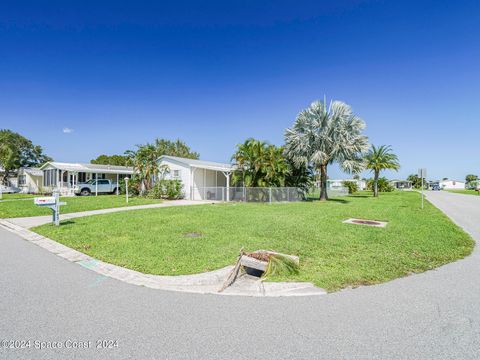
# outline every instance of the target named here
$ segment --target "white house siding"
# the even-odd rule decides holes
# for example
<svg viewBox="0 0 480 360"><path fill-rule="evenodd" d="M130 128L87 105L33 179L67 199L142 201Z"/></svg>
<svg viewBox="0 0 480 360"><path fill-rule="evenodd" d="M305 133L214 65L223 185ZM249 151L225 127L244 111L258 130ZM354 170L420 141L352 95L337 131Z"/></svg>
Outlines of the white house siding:
<svg viewBox="0 0 480 360"><path fill-rule="evenodd" d="M172 160L168 159L169 160L162 160L161 165L167 165L170 169L169 173L164 178L171 180L176 179L181 181L183 186L182 190L184 197L189 198L190 196L191 178L190 173L191 169L189 166L176 162ZM175 175L178 174L178 176Z"/></svg>
<svg viewBox="0 0 480 360"><path fill-rule="evenodd" d="M18 176L19 182L22 180L22 184L19 184L20 191L23 193L40 193L43 185L43 176L36 176L28 172L21 169Z"/></svg>
<svg viewBox="0 0 480 360"><path fill-rule="evenodd" d="M440 187L444 189L450 190L457 189L465 189L465 182L452 180L445 180L440 182Z"/></svg>
<svg viewBox="0 0 480 360"><path fill-rule="evenodd" d="M220 171L194 167L176 160L168 158L163 158L160 163L160 165L167 165L170 169L169 173L164 177L167 179L178 179L182 181L184 197L188 199L206 199L215 194L215 198L221 198L221 191L220 187L226 187L227 183L225 175Z"/></svg>

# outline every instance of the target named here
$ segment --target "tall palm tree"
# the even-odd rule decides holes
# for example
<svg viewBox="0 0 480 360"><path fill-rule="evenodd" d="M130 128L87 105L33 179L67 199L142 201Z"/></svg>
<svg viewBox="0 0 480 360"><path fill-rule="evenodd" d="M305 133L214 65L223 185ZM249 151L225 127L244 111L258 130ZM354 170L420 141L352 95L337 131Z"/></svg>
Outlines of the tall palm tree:
<svg viewBox="0 0 480 360"><path fill-rule="evenodd" d="M320 200L327 200L327 166L337 161L345 172L356 173L362 170L364 164L363 155L368 149L368 138L362 132L366 124L354 114L350 106L340 101L332 101L328 107L323 101L315 101L307 108L300 112L291 128L286 129L285 136L287 156L292 159L297 166L306 166L311 165L315 171L320 173L321 185Z"/></svg>
<svg viewBox="0 0 480 360"><path fill-rule="evenodd" d="M397 171L400 167L397 156L392 151L391 146L384 145L377 147L373 145L365 157L366 164L366 168L374 172L374 197L378 197L378 181L380 173L383 170L389 169Z"/></svg>

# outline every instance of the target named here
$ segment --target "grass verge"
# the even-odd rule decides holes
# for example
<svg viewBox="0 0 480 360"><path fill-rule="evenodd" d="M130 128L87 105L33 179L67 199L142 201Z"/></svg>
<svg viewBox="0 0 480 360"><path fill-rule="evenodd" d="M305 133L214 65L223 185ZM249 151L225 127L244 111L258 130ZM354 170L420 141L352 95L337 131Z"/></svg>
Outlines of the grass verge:
<svg viewBox="0 0 480 360"><path fill-rule="evenodd" d="M443 190L453 193L463 194L479 196L480 194L480 192L478 191L473 190L469 189L461 189L457 190Z"/></svg>

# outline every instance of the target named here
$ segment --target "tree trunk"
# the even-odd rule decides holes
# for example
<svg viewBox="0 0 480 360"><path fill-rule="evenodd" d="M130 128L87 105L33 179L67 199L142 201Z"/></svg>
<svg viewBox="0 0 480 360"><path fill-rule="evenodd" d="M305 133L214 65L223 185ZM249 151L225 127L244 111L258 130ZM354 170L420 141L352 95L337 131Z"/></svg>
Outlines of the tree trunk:
<svg viewBox="0 0 480 360"><path fill-rule="evenodd" d="M378 186L379 172L377 171L375 171L374 180L374 197L378 197Z"/></svg>
<svg viewBox="0 0 480 360"><path fill-rule="evenodd" d="M320 179L321 183L320 196L320 201L324 201L328 200L327 189L327 165L325 164L326 165L321 165L320 170L321 174Z"/></svg>

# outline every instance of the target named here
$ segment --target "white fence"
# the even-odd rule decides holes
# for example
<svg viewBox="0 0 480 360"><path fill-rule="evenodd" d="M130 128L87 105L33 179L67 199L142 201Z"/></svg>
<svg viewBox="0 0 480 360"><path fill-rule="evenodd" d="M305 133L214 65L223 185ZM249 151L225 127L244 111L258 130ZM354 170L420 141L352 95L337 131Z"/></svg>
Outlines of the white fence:
<svg viewBox="0 0 480 360"><path fill-rule="evenodd" d="M199 200L227 201L244 202L289 202L300 201L304 199L304 193L300 188L290 187L272 187L268 188L264 187L232 187L228 188L224 187L194 187L192 190L192 200Z"/></svg>

